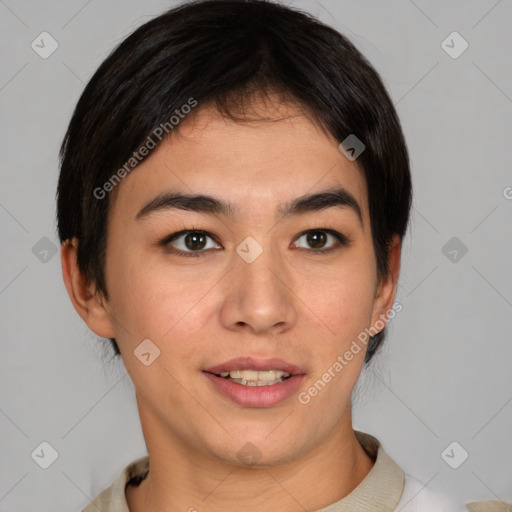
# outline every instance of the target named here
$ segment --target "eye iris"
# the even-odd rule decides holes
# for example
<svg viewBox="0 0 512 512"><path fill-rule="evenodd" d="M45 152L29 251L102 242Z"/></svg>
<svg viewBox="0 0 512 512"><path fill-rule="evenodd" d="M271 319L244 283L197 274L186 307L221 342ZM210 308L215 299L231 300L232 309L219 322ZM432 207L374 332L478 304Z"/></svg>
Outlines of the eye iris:
<svg viewBox="0 0 512 512"><path fill-rule="evenodd" d="M327 236L325 232L319 231L314 231L307 234L307 242L311 247L316 248L322 248L325 244L327 240Z"/></svg>
<svg viewBox="0 0 512 512"><path fill-rule="evenodd" d="M199 250L204 248L206 244L206 238L203 234L197 233L188 233L185 238L185 244L188 249L193 250Z"/></svg>

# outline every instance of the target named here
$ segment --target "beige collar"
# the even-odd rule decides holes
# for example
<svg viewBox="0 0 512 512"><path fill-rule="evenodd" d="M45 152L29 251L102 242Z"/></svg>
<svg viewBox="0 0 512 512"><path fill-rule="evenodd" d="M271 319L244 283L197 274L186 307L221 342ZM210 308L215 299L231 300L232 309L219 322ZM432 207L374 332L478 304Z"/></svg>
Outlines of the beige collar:
<svg viewBox="0 0 512 512"><path fill-rule="evenodd" d="M376 462L368 474L358 486L349 494L337 502L316 512L391 512L395 510L401 498L404 486L405 475L401 468L389 457L375 437L359 431L354 431L357 439L371 458Z"/></svg>

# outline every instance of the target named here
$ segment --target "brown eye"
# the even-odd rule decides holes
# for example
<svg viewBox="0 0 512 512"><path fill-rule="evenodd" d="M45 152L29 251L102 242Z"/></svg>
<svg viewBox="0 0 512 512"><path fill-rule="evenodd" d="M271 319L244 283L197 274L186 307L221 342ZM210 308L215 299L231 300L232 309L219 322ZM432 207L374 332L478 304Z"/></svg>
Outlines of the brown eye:
<svg viewBox="0 0 512 512"><path fill-rule="evenodd" d="M195 230L189 230L176 233L166 237L160 242L160 245L164 246L171 252L184 255L198 255L206 253L211 249L220 249L222 248L214 239L212 235L205 231Z"/></svg>
<svg viewBox="0 0 512 512"><path fill-rule="evenodd" d="M205 235L201 233L190 233L185 236L185 246L192 251L204 249L206 245L207 239Z"/></svg>
<svg viewBox="0 0 512 512"><path fill-rule="evenodd" d="M327 252L344 246L348 246L352 243L349 238L340 232L330 229L316 229L303 232L292 245L296 248L305 249L309 249L310 252L317 253Z"/></svg>
<svg viewBox="0 0 512 512"><path fill-rule="evenodd" d="M327 241L327 234L322 231L312 231L307 234L306 240L310 247L317 249L323 248Z"/></svg>

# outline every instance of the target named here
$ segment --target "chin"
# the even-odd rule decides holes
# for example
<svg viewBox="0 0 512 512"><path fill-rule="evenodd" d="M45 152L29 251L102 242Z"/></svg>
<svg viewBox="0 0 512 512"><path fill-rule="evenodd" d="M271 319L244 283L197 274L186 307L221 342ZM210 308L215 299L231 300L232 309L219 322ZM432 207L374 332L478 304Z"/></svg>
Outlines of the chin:
<svg viewBox="0 0 512 512"><path fill-rule="evenodd" d="M300 441L289 436L281 436L260 432L252 436L248 433L242 436L235 436L229 439L229 446L211 446L211 454L230 465L247 468L270 468L287 464L295 460L300 457L303 451L303 445Z"/></svg>

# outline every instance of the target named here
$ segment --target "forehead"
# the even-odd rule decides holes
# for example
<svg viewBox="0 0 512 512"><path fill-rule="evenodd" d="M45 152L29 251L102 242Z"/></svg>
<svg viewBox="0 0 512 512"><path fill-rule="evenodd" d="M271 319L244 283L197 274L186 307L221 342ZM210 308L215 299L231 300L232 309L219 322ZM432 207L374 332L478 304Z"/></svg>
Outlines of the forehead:
<svg viewBox="0 0 512 512"><path fill-rule="evenodd" d="M349 191L357 200L366 218L367 196L364 175L356 162L349 161L338 149L338 141L326 133L298 106L279 103L253 106L253 110L243 121L230 119L220 114L216 108L198 108L194 114L183 120L177 130L166 139L120 183L113 209L133 211L157 195L171 190L189 194L207 194L226 199L240 206L248 214L270 208L275 209L275 205L317 190L341 186Z"/></svg>

